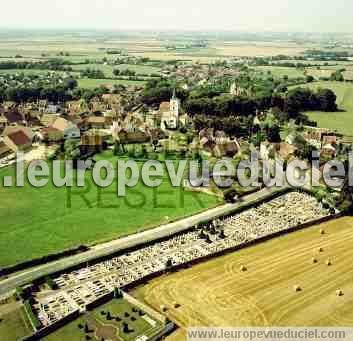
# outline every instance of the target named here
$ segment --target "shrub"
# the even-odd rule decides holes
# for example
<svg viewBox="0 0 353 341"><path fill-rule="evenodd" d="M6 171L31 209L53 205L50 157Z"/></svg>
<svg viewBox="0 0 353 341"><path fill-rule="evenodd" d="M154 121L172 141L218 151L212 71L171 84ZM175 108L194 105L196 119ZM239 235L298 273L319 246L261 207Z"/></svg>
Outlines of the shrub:
<svg viewBox="0 0 353 341"><path fill-rule="evenodd" d="M235 203L236 201L237 191L234 189L231 189L224 191L224 200L229 203Z"/></svg>

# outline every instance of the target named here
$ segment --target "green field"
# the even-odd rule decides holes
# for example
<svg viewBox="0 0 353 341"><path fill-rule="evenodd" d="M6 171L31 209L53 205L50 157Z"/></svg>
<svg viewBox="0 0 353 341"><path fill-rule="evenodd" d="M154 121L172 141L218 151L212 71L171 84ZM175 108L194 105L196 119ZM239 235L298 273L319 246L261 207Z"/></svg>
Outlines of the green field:
<svg viewBox="0 0 353 341"><path fill-rule="evenodd" d="M89 89L98 88L96 87L105 86L121 85L128 86L143 86L145 83L145 81L138 81L124 80L104 79L78 79L78 86L82 88Z"/></svg>
<svg viewBox="0 0 353 341"><path fill-rule="evenodd" d="M30 335L33 331L31 327L30 328L30 323L23 308L20 308L4 315L0 315L0 340L9 341L15 341L25 336Z"/></svg>
<svg viewBox="0 0 353 341"><path fill-rule="evenodd" d="M126 64L116 65L94 64L78 64L76 65L71 65L72 69L76 71L82 71L88 68L103 71L106 77L114 77L113 72L114 69L125 70L130 69L128 70L135 71L137 75L142 74L146 75L153 74L158 74L160 70L159 68L151 66L145 65L134 65Z"/></svg>
<svg viewBox="0 0 353 341"><path fill-rule="evenodd" d="M0 266L6 266L56 252L82 244L91 244L109 240L139 231L198 212L219 204L219 199L205 194L189 192L182 189L172 187L167 178L163 178L163 184L156 189L146 187L141 181L133 188L128 188L126 197L117 198L115 181L111 187L99 191L91 179L91 174L86 173L86 188L72 188L71 192L66 188L58 188L49 183L45 188L33 188L27 182L23 188L12 187L8 188L3 187L3 177L7 175L14 175L14 169L10 168L0 170L0 219L2 223L0 227ZM112 158L110 153L100 158Z"/></svg>
<svg viewBox="0 0 353 341"><path fill-rule="evenodd" d="M66 72L62 71L55 71L49 70L31 69L2 69L4 70L0 70L0 75L3 74L7 74L14 75L18 74L31 75L47 75L48 73L63 74ZM72 74L79 74L76 72L69 72Z"/></svg>
<svg viewBox="0 0 353 341"><path fill-rule="evenodd" d="M337 103L340 110L343 110L340 112L309 112L308 114L311 120L318 122L318 127L328 128L336 130L341 133L349 136L353 136L353 83L335 82L317 82L304 85L313 89L324 88L328 88L334 91L337 97Z"/></svg>
<svg viewBox="0 0 353 341"><path fill-rule="evenodd" d="M269 66L259 66L254 69L265 74L271 74L274 78L278 79L282 79L286 76L288 76L288 78L296 78L305 77L303 69L298 69L293 67L289 67Z"/></svg>
<svg viewBox="0 0 353 341"><path fill-rule="evenodd" d="M145 335L151 337L160 331L162 327L161 322L157 321L154 318L147 316L157 323L155 326L151 326L139 313L132 310L134 306L124 299L114 299L108 303L95 309L91 312L87 313L76 320L72 322L45 338L48 341L61 341L68 340L77 341L86 340L84 331L78 327L79 324L83 325L87 324L90 330L88 334L92 340L96 340L100 341L103 336L107 339L123 340L125 341L134 340L141 335ZM122 322L127 322L131 330L129 333L123 333ZM105 315L100 314L103 312L110 312L112 319L108 321ZM122 321L115 321L114 317L119 317ZM132 322L131 317L134 317L136 320ZM129 315L129 317L125 316L126 311Z"/></svg>

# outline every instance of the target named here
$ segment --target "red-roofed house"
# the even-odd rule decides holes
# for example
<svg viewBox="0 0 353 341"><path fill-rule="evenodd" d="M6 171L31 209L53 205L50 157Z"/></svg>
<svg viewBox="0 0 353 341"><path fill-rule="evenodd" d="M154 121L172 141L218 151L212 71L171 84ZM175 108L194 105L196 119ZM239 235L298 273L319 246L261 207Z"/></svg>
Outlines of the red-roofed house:
<svg viewBox="0 0 353 341"><path fill-rule="evenodd" d="M16 153L19 151L23 151L29 149L31 146L32 142L28 136L22 130L18 130L6 136L5 137L3 141L12 151Z"/></svg>

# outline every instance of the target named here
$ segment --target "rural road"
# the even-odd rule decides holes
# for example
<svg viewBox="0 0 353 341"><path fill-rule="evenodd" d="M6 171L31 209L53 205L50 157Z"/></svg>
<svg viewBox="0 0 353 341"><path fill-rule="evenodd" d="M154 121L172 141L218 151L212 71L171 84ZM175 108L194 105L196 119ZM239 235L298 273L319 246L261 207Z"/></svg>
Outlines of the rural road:
<svg viewBox="0 0 353 341"><path fill-rule="evenodd" d="M17 287L25 284L47 275L64 270L71 267L86 263L95 259L107 256L114 253L162 238L170 236L176 233L181 232L190 228L205 220L224 214L230 213L236 209L244 205L264 198L283 189L274 187L272 188L265 188L257 192L244 196L240 202L233 204L225 204L177 221L175 222L163 225L132 235L94 246L88 251L42 265L11 275L7 278L0 281L0 297L12 291Z"/></svg>

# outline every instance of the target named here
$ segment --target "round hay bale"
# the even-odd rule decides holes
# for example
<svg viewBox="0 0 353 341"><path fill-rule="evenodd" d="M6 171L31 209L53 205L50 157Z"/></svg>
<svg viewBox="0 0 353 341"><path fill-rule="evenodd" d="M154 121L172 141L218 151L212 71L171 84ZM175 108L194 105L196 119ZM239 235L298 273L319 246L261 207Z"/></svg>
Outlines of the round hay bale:
<svg viewBox="0 0 353 341"><path fill-rule="evenodd" d="M167 307L163 305L161 305L160 308L162 312L166 312L167 311Z"/></svg>
<svg viewBox="0 0 353 341"><path fill-rule="evenodd" d="M336 289L336 296L338 296L339 297L344 295L342 290L338 289L337 291Z"/></svg>
<svg viewBox="0 0 353 341"><path fill-rule="evenodd" d="M323 235L325 234L325 230L324 229L320 229L320 234Z"/></svg>
<svg viewBox="0 0 353 341"><path fill-rule="evenodd" d="M329 266L333 265L332 264L331 260L329 259L326 260L326 265Z"/></svg>
<svg viewBox="0 0 353 341"><path fill-rule="evenodd" d="M180 304L176 302L174 302L173 305L175 309L179 308L180 306Z"/></svg>
<svg viewBox="0 0 353 341"><path fill-rule="evenodd" d="M319 253L323 252L323 248L321 247L319 247L318 250Z"/></svg>
<svg viewBox="0 0 353 341"><path fill-rule="evenodd" d="M314 257L312 257L312 263L314 264L318 262L318 260Z"/></svg>
<svg viewBox="0 0 353 341"><path fill-rule="evenodd" d="M293 288L295 292L299 292L302 291L301 287L297 285L293 285L295 286Z"/></svg>
<svg viewBox="0 0 353 341"><path fill-rule="evenodd" d="M243 272L247 271L247 268L243 265L240 266L240 271Z"/></svg>

